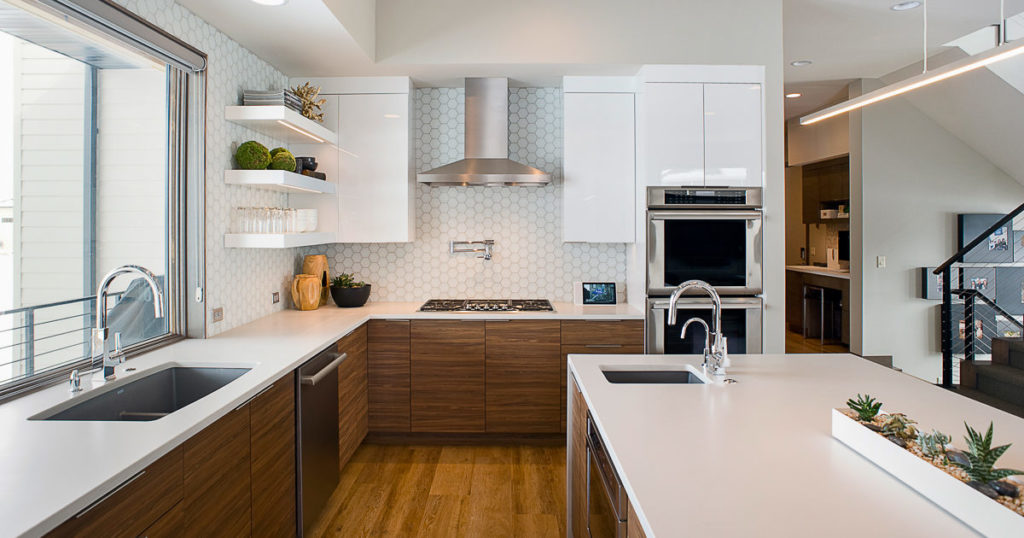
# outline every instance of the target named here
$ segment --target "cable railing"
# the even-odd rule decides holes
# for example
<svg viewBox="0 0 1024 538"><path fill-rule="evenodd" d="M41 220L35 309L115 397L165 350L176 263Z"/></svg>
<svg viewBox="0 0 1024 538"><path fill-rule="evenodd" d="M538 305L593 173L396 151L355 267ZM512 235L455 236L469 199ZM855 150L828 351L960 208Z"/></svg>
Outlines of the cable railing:
<svg viewBox="0 0 1024 538"><path fill-rule="evenodd" d="M940 329L942 359L940 384L948 389L959 383L959 367L961 361L971 361L991 355L993 338L1018 338L1024 335L1024 227L1024 203L1009 213L994 220L986 215L961 215L960 228L962 236L972 229L979 232L952 256L932 272L938 276L942 299ZM977 226L978 222L987 221L992 223L986 226ZM970 223L967 218L975 218Z"/></svg>

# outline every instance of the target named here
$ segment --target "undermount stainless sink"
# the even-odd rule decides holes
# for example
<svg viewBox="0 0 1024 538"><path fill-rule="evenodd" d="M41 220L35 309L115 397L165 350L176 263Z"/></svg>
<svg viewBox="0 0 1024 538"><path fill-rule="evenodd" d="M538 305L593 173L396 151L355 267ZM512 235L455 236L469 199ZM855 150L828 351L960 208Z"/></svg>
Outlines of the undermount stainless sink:
<svg viewBox="0 0 1024 538"><path fill-rule="evenodd" d="M158 419L185 407L221 388L250 370L249 368L202 367L190 367L172 366L151 373L91 397L87 393L84 400L69 407L61 406L56 410L51 410L30 418L34 420L87 421L150 421Z"/></svg>
<svg viewBox="0 0 1024 538"><path fill-rule="evenodd" d="M653 370L649 369L639 370L617 370L608 369L602 371L606 379L612 384L704 384L705 381L689 370Z"/></svg>

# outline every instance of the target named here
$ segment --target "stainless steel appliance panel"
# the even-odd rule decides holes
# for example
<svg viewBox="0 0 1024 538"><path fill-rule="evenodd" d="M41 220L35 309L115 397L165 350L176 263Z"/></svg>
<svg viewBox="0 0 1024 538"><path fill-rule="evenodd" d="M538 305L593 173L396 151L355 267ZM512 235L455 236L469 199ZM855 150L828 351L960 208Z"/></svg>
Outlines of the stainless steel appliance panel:
<svg viewBox="0 0 1024 538"><path fill-rule="evenodd" d="M762 212L758 210L650 210L648 214L648 271L648 295L656 296L669 295L675 287L685 281L694 279L709 282L721 295L756 295L762 292Z"/></svg>
<svg viewBox="0 0 1024 538"><path fill-rule="evenodd" d="M677 302L678 322L673 326L667 326L667 314L670 300L666 298L648 299L647 303L646 338L646 352L653 354L703 354L705 336L702 328L697 328L689 332L686 339L680 339L682 324L691 317L699 317L711 324L712 303L710 299L701 297L683 297ZM762 354L763 345L762 340L763 306L761 297L722 297L722 329L728 341L728 350L730 354Z"/></svg>
<svg viewBox="0 0 1024 538"><path fill-rule="evenodd" d="M627 538L628 496L618 477L604 446L599 433L589 413L587 419L587 528L590 538Z"/></svg>
<svg viewBox="0 0 1024 538"><path fill-rule="evenodd" d="M309 531L316 522L331 495L337 487L340 477L338 367L347 355L336 351L331 347L308 361L299 368L296 391L297 399L296 411L298 448L297 453L299 474L298 497L299 520L301 524L300 535Z"/></svg>

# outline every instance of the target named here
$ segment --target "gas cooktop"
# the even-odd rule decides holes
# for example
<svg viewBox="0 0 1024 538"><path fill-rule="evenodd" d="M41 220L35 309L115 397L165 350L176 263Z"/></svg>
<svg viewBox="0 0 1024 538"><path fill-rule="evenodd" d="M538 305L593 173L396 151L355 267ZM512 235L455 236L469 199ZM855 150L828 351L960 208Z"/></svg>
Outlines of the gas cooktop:
<svg viewBox="0 0 1024 538"><path fill-rule="evenodd" d="M514 300L495 299L431 299L420 307L419 312L548 312L555 311L549 300L540 299Z"/></svg>

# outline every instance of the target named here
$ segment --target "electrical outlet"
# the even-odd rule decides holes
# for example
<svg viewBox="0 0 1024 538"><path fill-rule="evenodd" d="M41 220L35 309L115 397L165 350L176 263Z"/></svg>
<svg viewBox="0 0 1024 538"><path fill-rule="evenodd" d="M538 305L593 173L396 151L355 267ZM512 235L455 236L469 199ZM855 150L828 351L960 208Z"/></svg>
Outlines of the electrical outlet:
<svg viewBox="0 0 1024 538"><path fill-rule="evenodd" d="M816 255L816 251L815 247L810 247L810 254L811 256L815 256Z"/></svg>
<svg viewBox="0 0 1024 538"><path fill-rule="evenodd" d="M219 307L212 309L212 319L214 323L223 321L224 317L224 311L223 307Z"/></svg>
<svg viewBox="0 0 1024 538"><path fill-rule="evenodd" d="M876 259L876 264L877 268L885 268L887 260L886 261L886 256L877 256Z"/></svg>
<svg viewBox="0 0 1024 538"><path fill-rule="evenodd" d="M278 292L273 292L272 295L272 304L278 304L280 301L280 293Z"/></svg>

